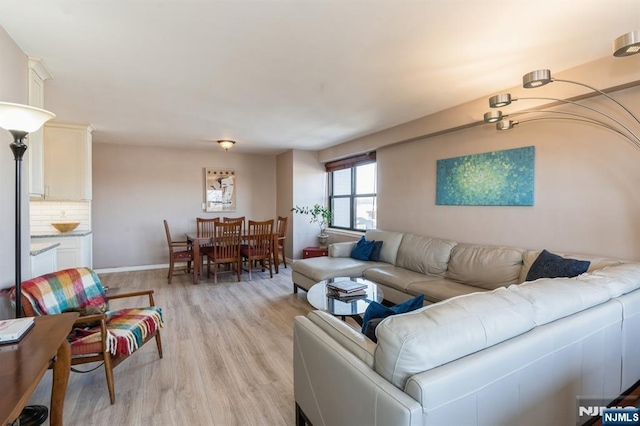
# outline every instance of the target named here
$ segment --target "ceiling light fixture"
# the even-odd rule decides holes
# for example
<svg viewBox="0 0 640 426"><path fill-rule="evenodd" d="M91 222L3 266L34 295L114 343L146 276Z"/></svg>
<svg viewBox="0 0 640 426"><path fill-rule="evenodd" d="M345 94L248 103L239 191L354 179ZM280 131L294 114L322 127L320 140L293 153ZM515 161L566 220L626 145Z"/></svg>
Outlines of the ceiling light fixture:
<svg viewBox="0 0 640 426"><path fill-rule="evenodd" d="M535 109L521 111L513 114L546 113L550 115L520 121L503 119L509 116L499 111L492 111L485 113L483 119L485 123L496 123L497 130L508 130L521 123L540 120L558 119L584 122L599 126L615 132L624 137L640 149L639 129L632 130L629 126L640 125L640 119L628 108L605 92L589 85L580 82L555 78L551 75L551 71L547 69L531 71L523 76L523 88L527 89L541 87L553 82L569 83L585 87L605 97L614 103L629 116L624 115L627 124L623 123L624 118L601 111L591 106L573 100L547 97L526 97L516 98L507 93L495 95L489 98L489 107L494 108L499 108L510 105L513 101L524 100L548 100L573 105L597 114L596 116L584 115L572 112ZM640 52L640 32L636 31L620 37L614 41L614 56L628 56ZM630 124L629 118L636 123Z"/></svg>
<svg viewBox="0 0 640 426"><path fill-rule="evenodd" d="M218 144L226 151L227 151L234 146L236 142L232 140L217 140Z"/></svg>
<svg viewBox="0 0 640 426"><path fill-rule="evenodd" d="M613 43L613 55L617 57L621 57L628 56L640 53L640 30L636 30L623 35L615 39Z"/></svg>

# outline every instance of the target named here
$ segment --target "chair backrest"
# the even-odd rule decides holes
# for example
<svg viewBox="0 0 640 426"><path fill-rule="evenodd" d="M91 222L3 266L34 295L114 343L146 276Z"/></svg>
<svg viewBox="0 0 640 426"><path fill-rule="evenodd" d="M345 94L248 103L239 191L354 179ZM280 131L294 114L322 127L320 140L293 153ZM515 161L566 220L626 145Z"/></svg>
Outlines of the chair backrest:
<svg viewBox="0 0 640 426"><path fill-rule="evenodd" d="M287 231L288 217L284 217L278 216L277 227L277 231L279 239L283 239L286 238Z"/></svg>
<svg viewBox="0 0 640 426"><path fill-rule="evenodd" d="M220 222L220 218L204 218L196 217L197 227L197 235L200 237L213 237L214 233L214 225Z"/></svg>
<svg viewBox="0 0 640 426"><path fill-rule="evenodd" d="M233 222L240 222L242 225L241 234L242 234L246 227L246 220L245 216L241 216L243 217L224 217L223 216L222 221L226 223Z"/></svg>
<svg viewBox="0 0 640 426"><path fill-rule="evenodd" d="M248 225L248 243L251 249L252 255L262 256L266 256L270 253L270 249L273 236L273 231L274 219L263 221L255 221L249 220Z"/></svg>
<svg viewBox="0 0 640 426"><path fill-rule="evenodd" d="M217 222L214 224L213 247L214 245L213 256L214 260L219 261L230 260L239 260L242 234L242 221L233 221L231 222Z"/></svg>
<svg viewBox="0 0 640 426"><path fill-rule="evenodd" d="M170 253L170 255L173 255L173 248L170 230L169 227L167 220L162 221L164 222L165 231L168 244Z"/></svg>

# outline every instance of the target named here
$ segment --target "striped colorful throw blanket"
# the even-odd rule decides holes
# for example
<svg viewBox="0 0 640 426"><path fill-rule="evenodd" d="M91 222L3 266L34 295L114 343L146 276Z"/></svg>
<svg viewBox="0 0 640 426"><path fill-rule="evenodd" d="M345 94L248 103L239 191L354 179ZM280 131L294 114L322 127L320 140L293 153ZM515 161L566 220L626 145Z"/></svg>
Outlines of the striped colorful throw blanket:
<svg viewBox="0 0 640 426"><path fill-rule="evenodd" d="M115 356L130 354L140 347L147 337L153 334L159 327L163 327L162 310L158 307L135 308L109 311L107 299L102 285L96 273L88 268L71 268L34 278L22 283L22 293L38 315L58 314L67 311L90 306L96 307L107 315L107 329L106 350ZM101 342L101 330L99 325L89 328L75 328L69 336L71 346L81 352L80 347L84 345L90 345ZM15 293L11 297L15 302Z"/></svg>
<svg viewBox="0 0 640 426"><path fill-rule="evenodd" d="M147 307L145 308L139 308L116 310L107 312L109 319L107 323L107 333L106 350L115 356L128 355L138 349L149 336L156 332L159 327L163 327L162 310L158 307ZM70 343L72 348L101 342L101 330L99 325L95 327L86 329L74 329L70 336Z"/></svg>
<svg viewBox="0 0 640 426"><path fill-rule="evenodd" d="M58 314L71 309L83 307L90 305L98 308L103 311L108 310L108 302L102 285L96 273L88 268L73 268L59 271L31 279L22 283L22 293L30 303L38 315ZM15 300L15 294L12 294L12 299Z"/></svg>

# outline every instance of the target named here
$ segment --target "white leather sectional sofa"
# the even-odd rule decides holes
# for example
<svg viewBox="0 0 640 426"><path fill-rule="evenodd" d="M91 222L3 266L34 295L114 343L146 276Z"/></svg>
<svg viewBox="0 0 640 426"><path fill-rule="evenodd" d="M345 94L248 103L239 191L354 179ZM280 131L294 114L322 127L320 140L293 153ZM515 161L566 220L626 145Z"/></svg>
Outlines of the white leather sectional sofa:
<svg viewBox="0 0 640 426"><path fill-rule="evenodd" d="M584 423L588 418L578 416L578 403L586 397L610 401L640 381L640 263L593 258L588 272L573 278L545 278L522 283L528 269L537 256L537 251L510 248L463 244L419 236L374 231L367 233L367 239L384 239L380 263L362 262L345 257L307 259L293 264L293 279L297 287L308 288L309 283L333 276L360 274L381 284L388 299L397 302L422 292L432 304L412 312L387 318L376 328L377 344L347 324L321 311L295 318L294 327L294 384L299 423L307 420L314 425L568 425ZM341 244L329 250L331 254L345 255Z"/></svg>

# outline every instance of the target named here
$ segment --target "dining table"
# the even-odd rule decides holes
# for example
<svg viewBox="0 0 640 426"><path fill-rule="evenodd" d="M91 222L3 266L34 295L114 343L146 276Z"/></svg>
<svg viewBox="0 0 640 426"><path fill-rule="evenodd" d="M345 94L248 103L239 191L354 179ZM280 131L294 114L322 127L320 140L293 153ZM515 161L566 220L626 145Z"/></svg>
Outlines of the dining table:
<svg viewBox="0 0 640 426"><path fill-rule="evenodd" d="M202 274L203 267L200 252L200 246L213 243L213 237L209 235L202 235L196 232L187 232L185 235L188 242L191 243L193 254L193 284L197 284ZM277 244L279 235L277 232L272 234L270 251L272 256L272 261L274 265L274 273L279 274ZM248 234L244 234L240 239L244 242L248 241L250 237Z"/></svg>

